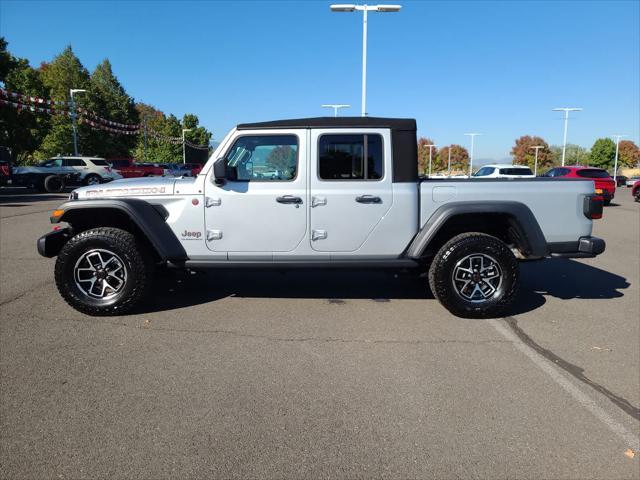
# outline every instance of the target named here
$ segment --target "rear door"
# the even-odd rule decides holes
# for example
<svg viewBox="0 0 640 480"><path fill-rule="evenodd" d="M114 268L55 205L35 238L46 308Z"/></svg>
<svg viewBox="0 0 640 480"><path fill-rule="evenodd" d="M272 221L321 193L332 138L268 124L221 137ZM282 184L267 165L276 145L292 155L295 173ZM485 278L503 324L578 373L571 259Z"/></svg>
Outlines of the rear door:
<svg viewBox="0 0 640 480"><path fill-rule="evenodd" d="M392 189L391 146L389 131L385 129L319 129L311 131L310 150L311 154L310 169L310 239L312 248L317 251L328 252L354 252L361 247L392 205L393 197Z"/></svg>

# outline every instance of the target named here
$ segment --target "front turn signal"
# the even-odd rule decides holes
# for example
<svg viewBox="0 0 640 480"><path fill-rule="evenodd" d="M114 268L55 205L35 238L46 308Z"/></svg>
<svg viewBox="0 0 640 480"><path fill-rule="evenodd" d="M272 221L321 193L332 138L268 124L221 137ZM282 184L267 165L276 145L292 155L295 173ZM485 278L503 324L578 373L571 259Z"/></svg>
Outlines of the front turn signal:
<svg viewBox="0 0 640 480"><path fill-rule="evenodd" d="M58 223L65 212L63 209L57 209L53 211L51 216L50 217L50 222L53 223Z"/></svg>

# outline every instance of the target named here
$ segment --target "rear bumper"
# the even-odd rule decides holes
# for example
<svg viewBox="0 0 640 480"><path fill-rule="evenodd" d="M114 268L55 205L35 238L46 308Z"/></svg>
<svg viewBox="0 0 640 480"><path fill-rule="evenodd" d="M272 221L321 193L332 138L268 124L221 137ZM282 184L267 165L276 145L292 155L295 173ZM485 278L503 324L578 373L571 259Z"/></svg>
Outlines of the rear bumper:
<svg viewBox="0 0 640 480"><path fill-rule="evenodd" d="M69 228L65 228L50 232L44 235L37 240L37 249L39 254L45 257L50 258L58 255L58 254L64 245L71 237L71 233Z"/></svg>
<svg viewBox="0 0 640 480"><path fill-rule="evenodd" d="M573 258L592 258L604 252L606 247L606 244L604 240L597 237L588 236L586 237L582 237L576 242L564 242L547 244L550 257Z"/></svg>

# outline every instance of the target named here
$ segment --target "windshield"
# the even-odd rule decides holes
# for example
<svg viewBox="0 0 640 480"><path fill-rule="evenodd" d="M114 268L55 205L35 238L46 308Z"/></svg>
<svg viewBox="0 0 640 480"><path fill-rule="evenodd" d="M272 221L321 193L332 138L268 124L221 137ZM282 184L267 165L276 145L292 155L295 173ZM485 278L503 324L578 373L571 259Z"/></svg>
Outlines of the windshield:
<svg viewBox="0 0 640 480"><path fill-rule="evenodd" d="M477 171L473 176L476 177L486 176L490 175L495 171L495 167L483 167Z"/></svg>

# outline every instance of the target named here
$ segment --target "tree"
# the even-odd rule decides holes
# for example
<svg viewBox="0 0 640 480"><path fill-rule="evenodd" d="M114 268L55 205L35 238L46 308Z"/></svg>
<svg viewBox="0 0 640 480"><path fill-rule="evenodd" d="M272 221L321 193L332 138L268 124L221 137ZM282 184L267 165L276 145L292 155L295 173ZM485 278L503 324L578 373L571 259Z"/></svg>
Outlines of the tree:
<svg viewBox="0 0 640 480"><path fill-rule="evenodd" d="M632 141L628 140L624 140L619 142L619 164L627 167L631 167L640 168L640 148Z"/></svg>
<svg viewBox="0 0 640 480"><path fill-rule="evenodd" d="M535 167L536 150L531 147L536 146L542 146L543 148L538 149L538 168L544 168L553 165L553 159L552 152L549 146L541 137L525 135L515 140L515 144L512 148L511 153L513 157L513 163L516 164L529 166L533 171Z"/></svg>
<svg viewBox="0 0 640 480"><path fill-rule="evenodd" d="M616 144L611 138L601 138L596 140L589 155L589 165L591 166L608 169L613 167L615 158Z"/></svg>
<svg viewBox="0 0 640 480"><path fill-rule="evenodd" d="M274 169L278 172L279 178L289 179L295 177L296 159L296 153L289 145L282 145L274 148L267 157L265 162L267 166Z"/></svg>
<svg viewBox="0 0 640 480"><path fill-rule="evenodd" d="M589 161L589 150L574 144L567 144L566 148L565 163L567 165L588 165ZM558 165L562 165L562 146L553 145L551 148L553 164Z"/></svg>
<svg viewBox="0 0 640 480"><path fill-rule="evenodd" d="M3 106L0 110L0 145L9 146L12 152L12 161L19 163L27 161L31 158L33 152L40 144L49 128L49 117L45 114L33 112L26 109L19 111L11 106ZM46 94L46 90L42 82L38 71L32 68L26 59L15 58L6 50L7 44L4 40L0 38L0 78L8 90L22 93L33 96L42 96Z"/></svg>
<svg viewBox="0 0 640 480"><path fill-rule="evenodd" d="M113 73L109 60L105 59L96 68L91 75L87 92L78 99L78 104L102 118L124 124L139 124L139 118L134 103ZM79 127L82 151L107 157L116 157L129 156L131 151L136 145L136 136L113 133L84 124Z"/></svg>
<svg viewBox="0 0 640 480"><path fill-rule="evenodd" d="M443 169L448 169L449 149L451 152L451 167L452 171L457 170L463 170L466 174L466 169L468 169L469 161L469 154L466 148L456 144L454 144L441 148L438 154L443 163Z"/></svg>
<svg viewBox="0 0 640 480"><path fill-rule="evenodd" d="M431 145L435 145L435 142L428 138L420 137L418 140L418 163L419 173L424 175L428 173L429 160L430 150L431 149L426 146ZM432 158L432 171L437 171L437 157L438 153L437 149L432 147L431 150L434 150L431 152Z"/></svg>
<svg viewBox="0 0 640 480"><path fill-rule="evenodd" d="M58 101L70 101L70 89L88 89L90 80L89 73L72 51L71 47L67 46L51 63L43 63L40 68L40 72L43 83L48 92L49 97ZM71 118L61 115L53 115L51 119L51 127L39 148L35 153L37 158L44 158L62 153L67 154L73 151L73 144L71 122ZM82 141L86 140L87 134L86 129L80 128L79 143L82 148ZM83 100L79 99L82 93L78 96L78 104L82 105Z"/></svg>

